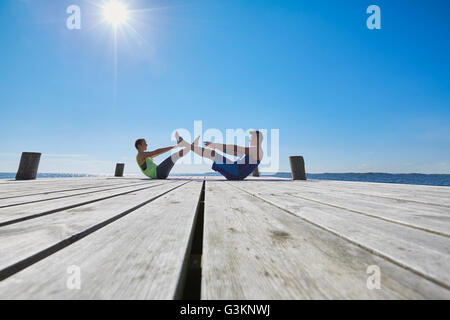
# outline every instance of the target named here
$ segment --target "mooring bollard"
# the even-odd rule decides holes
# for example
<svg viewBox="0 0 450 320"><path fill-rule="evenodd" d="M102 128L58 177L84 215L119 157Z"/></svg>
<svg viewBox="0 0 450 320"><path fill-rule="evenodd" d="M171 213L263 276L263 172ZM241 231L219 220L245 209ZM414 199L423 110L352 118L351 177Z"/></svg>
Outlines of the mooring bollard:
<svg viewBox="0 0 450 320"><path fill-rule="evenodd" d="M119 164L116 164L115 175L115 177L123 177L124 170L125 164L121 163L117 163Z"/></svg>
<svg viewBox="0 0 450 320"><path fill-rule="evenodd" d="M32 180L36 179L39 164L41 155L41 153L22 152L19 168L16 175L16 180Z"/></svg>
<svg viewBox="0 0 450 320"><path fill-rule="evenodd" d="M307 180L305 168L305 164L304 159L302 156L293 156L289 157L290 161L291 171L293 180Z"/></svg>
<svg viewBox="0 0 450 320"><path fill-rule="evenodd" d="M258 168L257 168L253 171L252 176L255 177L259 177L260 176Z"/></svg>

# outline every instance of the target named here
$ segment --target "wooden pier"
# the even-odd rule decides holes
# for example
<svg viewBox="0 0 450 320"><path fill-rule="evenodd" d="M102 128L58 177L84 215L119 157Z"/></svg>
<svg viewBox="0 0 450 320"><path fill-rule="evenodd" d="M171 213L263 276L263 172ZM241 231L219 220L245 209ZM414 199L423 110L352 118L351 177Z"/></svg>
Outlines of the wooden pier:
<svg viewBox="0 0 450 320"><path fill-rule="evenodd" d="M97 178L44 179L32 181L0 181L0 299L450 299L450 187L442 187L334 181L293 181L285 179L250 178L241 182L231 182L216 178L191 177L160 180L103 177Z"/></svg>

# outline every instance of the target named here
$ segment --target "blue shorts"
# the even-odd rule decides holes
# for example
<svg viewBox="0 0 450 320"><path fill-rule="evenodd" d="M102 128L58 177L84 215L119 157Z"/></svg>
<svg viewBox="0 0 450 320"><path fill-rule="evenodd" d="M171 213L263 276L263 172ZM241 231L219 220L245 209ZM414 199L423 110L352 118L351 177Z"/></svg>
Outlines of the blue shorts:
<svg viewBox="0 0 450 320"><path fill-rule="evenodd" d="M261 161L256 161L247 155L234 162L227 158L221 155L217 154L214 162L212 166L212 170L218 172L224 176L228 180L243 180L253 172L259 165Z"/></svg>

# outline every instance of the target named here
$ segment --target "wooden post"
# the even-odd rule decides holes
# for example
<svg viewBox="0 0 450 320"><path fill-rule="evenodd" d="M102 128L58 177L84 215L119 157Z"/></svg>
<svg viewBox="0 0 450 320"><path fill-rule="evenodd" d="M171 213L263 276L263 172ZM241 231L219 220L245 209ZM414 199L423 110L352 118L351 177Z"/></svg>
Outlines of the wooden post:
<svg viewBox="0 0 450 320"><path fill-rule="evenodd" d="M255 177L259 177L260 176L259 172L258 167L253 171L252 176Z"/></svg>
<svg viewBox="0 0 450 320"><path fill-rule="evenodd" d="M19 168L16 175L16 180L32 180L36 179L39 164L41 155L41 153L37 153L23 152L21 156L20 165L19 163Z"/></svg>
<svg viewBox="0 0 450 320"><path fill-rule="evenodd" d="M123 177L124 170L125 164L121 163L117 163L119 164L116 164L115 175L115 177Z"/></svg>
<svg viewBox="0 0 450 320"><path fill-rule="evenodd" d="M307 180L305 168L305 164L304 159L302 156L292 156L288 159L290 159L290 163L292 176L293 180Z"/></svg>

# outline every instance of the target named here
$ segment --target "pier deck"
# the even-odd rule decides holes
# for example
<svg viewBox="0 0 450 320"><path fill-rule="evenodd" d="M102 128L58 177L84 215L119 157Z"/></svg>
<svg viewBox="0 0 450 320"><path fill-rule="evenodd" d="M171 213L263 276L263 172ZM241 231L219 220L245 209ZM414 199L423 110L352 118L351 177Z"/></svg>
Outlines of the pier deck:
<svg viewBox="0 0 450 320"><path fill-rule="evenodd" d="M251 178L241 182L230 182L212 177L178 177L163 181L134 178L89 178L43 179L32 181L0 181L0 299L334 299L450 299L450 187L443 187L333 181L292 181L284 179Z"/></svg>

